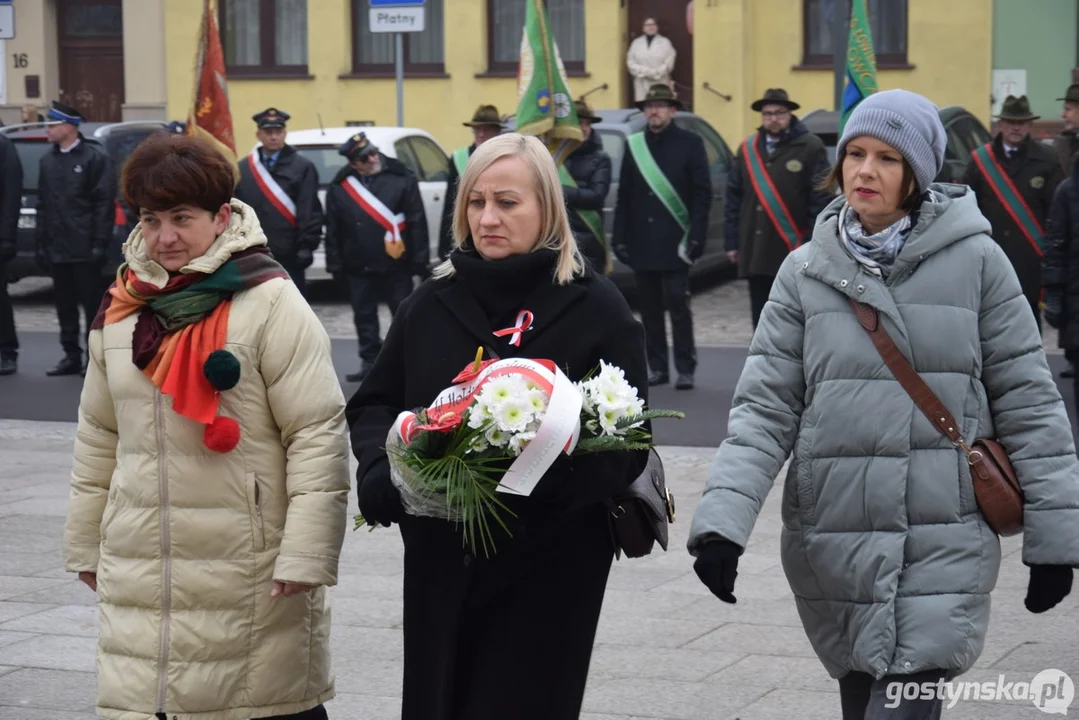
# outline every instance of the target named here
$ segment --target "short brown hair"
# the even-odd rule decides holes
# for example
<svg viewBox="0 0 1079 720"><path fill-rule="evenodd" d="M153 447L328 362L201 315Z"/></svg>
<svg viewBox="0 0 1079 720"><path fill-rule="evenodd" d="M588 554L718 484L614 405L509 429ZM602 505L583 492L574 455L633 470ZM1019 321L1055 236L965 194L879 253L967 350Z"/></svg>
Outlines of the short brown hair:
<svg viewBox="0 0 1079 720"><path fill-rule="evenodd" d="M138 145L124 166L121 179L122 194L129 207L137 214L141 209L161 211L187 204L215 213L232 198L234 187L234 170L232 164L207 142L191 136L161 131L155 133Z"/></svg>
<svg viewBox="0 0 1079 720"><path fill-rule="evenodd" d="M899 209L909 213L918 208L920 201L920 195L912 166L911 166L904 156L902 160L903 164L902 182L904 187L912 188L909 194L899 205ZM817 189L823 191L833 191L837 189L840 193L844 193L842 166L847 154L847 149L845 145L837 156L835 163L829 172L818 185Z"/></svg>

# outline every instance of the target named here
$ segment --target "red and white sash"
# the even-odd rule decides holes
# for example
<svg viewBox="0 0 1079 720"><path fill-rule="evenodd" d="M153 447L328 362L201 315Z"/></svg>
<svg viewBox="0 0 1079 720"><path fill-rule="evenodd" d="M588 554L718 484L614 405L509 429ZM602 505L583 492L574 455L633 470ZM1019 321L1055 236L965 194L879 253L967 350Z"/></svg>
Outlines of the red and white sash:
<svg viewBox="0 0 1079 720"><path fill-rule="evenodd" d="M378 198L360 182L356 177L349 175L341 185L354 201L369 215L386 229L385 242L390 244L403 242L401 233L406 226L406 216L402 213L395 214Z"/></svg>
<svg viewBox="0 0 1079 720"><path fill-rule="evenodd" d="M268 201L282 214L289 224L295 227L297 225L296 206L294 202L284 191L261 161L259 155L257 147L248 157L248 164L257 185Z"/></svg>

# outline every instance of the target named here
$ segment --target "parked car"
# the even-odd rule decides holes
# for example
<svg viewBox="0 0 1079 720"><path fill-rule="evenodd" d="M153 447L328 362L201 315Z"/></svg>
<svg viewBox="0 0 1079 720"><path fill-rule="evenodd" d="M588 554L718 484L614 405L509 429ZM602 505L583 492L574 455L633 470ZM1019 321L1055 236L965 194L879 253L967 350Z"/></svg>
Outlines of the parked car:
<svg viewBox="0 0 1079 720"><path fill-rule="evenodd" d="M0 128L0 132L10 138L19 155L24 174L22 200L16 243L18 255L6 266L9 283L25 277L49 276L36 262L34 248L35 243L39 164L41 159L52 148L47 139L44 123L31 123ZM87 141L100 145L114 161L118 180L120 171L137 144L154 132L163 128L166 123L150 121L133 121L117 123L83 123L80 129ZM113 243L109 250L109 262L103 270L104 274L111 275L122 260L119 255L119 246L124 239L117 240L119 232L114 234ZM117 212L117 223L122 217L122 212Z"/></svg>
<svg viewBox="0 0 1079 720"><path fill-rule="evenodd" d="M947 134L945 165L937 179L938 182L962 183L963 175L972 152L992 140L992 136L980 121L968 111L958 106L945 106L938 111ZM830 163L835 163L838 134L839 112L817 109L800 118L809 130L820 137L826 146Z"/></svg>
<svg viewBox="0 0 1079 720"><path fill-rule="evenodd" d="M438 238L449 170L449 159L445 151L429 133L420 129L382 126L342 127L288 131L287 142L301 155L314 163L319 175L319 197L324 207L326 192L335 175L346 164L346 159L338 153L338 148L351 136L362 131L386 156L398 159L415 174L418 180L427 219L431 259L437 258ZM307 280L329 279L330 275L326 272L324 248L320 246L306 275Z"/></svg>
<svg viewBox="0 0 1079 720"><path fill-rule="evenodd" d="M691 279L698 279L730 266L726 253L723 234L725 195L727 180L734 156L722 136L704 119L690 112L679 111L672 122L679 127L699 135L703 140L712 183L712 202L704 254L691 270ZM598 134L604 150L612 159L612 181L603 210L604 225L609 238L612 234L621 168L627 149L627 139L631 134L646 130L645 114L636 109L596 110L602 122L593 125L593 131ZM623 291L630 291L634 285L633 272L615 258L612 279ZM511 118L507 132L512 131L513 123Z"/></svg>

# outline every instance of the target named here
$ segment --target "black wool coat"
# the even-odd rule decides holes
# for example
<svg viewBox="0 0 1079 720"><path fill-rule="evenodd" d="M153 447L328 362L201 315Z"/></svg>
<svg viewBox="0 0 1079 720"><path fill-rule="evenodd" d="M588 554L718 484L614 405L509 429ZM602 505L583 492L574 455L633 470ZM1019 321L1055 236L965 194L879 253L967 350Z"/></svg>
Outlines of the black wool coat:
<svg viewBox="0 0 1079 720"><path fill-rule="evenodd" d="M314 163L298 154L293 147L285 145L269 173L296 206L296 225L292 226L260 189L249 166L248 157L242 157L239 162L241 177L234 194L236 198L253 207L267 238L270 250L279 261L293 262L297 250L302 247L314 251L321 242L323 225L323 209L318 196L318 173Z"/></svg>
<svg viewBox="0 0 1079 720"><path fill-rule="evenodd" d="M1042 285L1041 272L1042 252L1031 244L1009 212L999 200L988 180L981 171L972 156L965 171L964 181L975 193L982 213L992 224L992 236L1005 252L1017 274L1025 296L1034 307L1039 303ZM1044 229L1054 194L1064 176L1054 150L1028 136L1011 159L1005 157L1002 138L999 133L992 142L994 153L1014 186Z"/></svg>
<svg viewBox="0 0 1079 720"><path fill-rule="evenodd" d="M684 232L662 202L652 191L637 167L627 144L621 168L612 245L635 271L672 271L686 269L686 264L677 254ZM691 259L699 258L705 249L711 204L712 188L703 141L697 134L679 128L672 123L660 133L654 133L646 129L644 133L655 161L678 193L690 216L688 252Z"/></svg>
<svg viewBox="0 0 1079 720"><path fill-rule="evenodd" d="M406 515L400 527L405 548L403 720L575 720L579 715L597 623L613 554L604 499L626 488L645 469L646 452L611 452L580 459L559 459L543 478L530 498L506 498L518 518L511 520L512 537L497 537L498 552L490 558L470 554L452 522ZM519 349L493 335L494 329L462 278L426 280L399 308L376 363L346 407L352 445L359 462L358 481L387 458L383 449L389 429L400 411L428 405L475 356L477 347L489 347L501 358L524 357L553 360L574 382L604 360L622 367L629 382L646 398L647 372L643 331L612 282L591 272L568 285L540 282L523 303L535 316L533 329L524 333ZM506 308L508 316L520 308Z"/></svg>
<svg viewBox="0 0 1079 720"><path fill-rule="evenodd" d="M56 144L40 158L36 237L37 246L46 248L52 264L91 262L94 247L107 251L114 229L117 184L112 160L97 143L86 139L80 133L78 145L65 154Z"/></svg>
<svg viewBox="0 0 1079 720"><path fill-rule="evenodd" d="M1073 166L1073 175L1060 184L1055 194L1046 228L1046 239L1042 270L1042 280L1046 295L1047 312L1053 310L1060 312L1059 337L1059 346L1070 351L1079 350L1079 191L1077 187L1079 164Z"/></svg>
<svg viewBox="0 0 1079 720"><path fill-rule="evenodd" d="M593 132L589 139L581 145L564 161L565 167L576 183L577 187L562 185L568 211L570 224L581 251L599 273L603 273L606 259L603 243L593 233L577 211L588 210L597 212L604 221L604 207L611 183L612 164L609 155L603 151L598 133Z"/></svg>

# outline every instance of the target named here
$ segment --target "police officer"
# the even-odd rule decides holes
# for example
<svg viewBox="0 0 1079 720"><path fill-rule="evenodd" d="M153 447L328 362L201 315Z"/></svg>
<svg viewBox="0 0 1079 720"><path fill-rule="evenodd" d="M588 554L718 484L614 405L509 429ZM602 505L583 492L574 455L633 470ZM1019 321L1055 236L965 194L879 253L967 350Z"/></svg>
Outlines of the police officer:
<svg viewBox="0 0 1079 720"><path fill-rule="evenodd" d="M59 102L53 102L48 114L47 138L54 148L40 159L36 238L37 260L43 269L51 269L64 358L45 374L52 376L80 374L83 370L80 336L79 307L83 310L86 335L99 306L102 295L101 267L106 261L108 247L113 231L117 185L112 161L99 144L84 139L78 128L84 119L76 109Z"/></svg>
<svg viewBox="0 0 1079 720"><path fill-rule="evenodd" d="M7 289L6 264L16 256L16 241L21 205L23 174L21 162L12 142L5 136L0 135L0 376L9 375L16 373L18 346L13 309Z"/></svg>
<svg viewBox="0 0 1079 720"><path fill-rule="evenodd" d="M318 197L318 174L315 165L286 143L289 114L272 107L252 116L257 126L256 136L261 144L240 162L240 180L235 192L236 197L254 208L276 259L283 265L301 292L306 294L305 269L312 264L314 252L322 239L323 210Z"/></svg>
<svg viewBox="0 0 1079 720"><path fill-rule="evenodd" d="M359 382L366 376L382 347L377 310L379 301L387 303L392 313L412 291L412 275L425 276L429 260L428 229L417 179L402 163L381 153L361 131L344 143L338 151L349 161L334 177L326 196L326 269L336 276L343 275L347 284L357 333L361 363L359 371L345 376L348 382Z"/></svg>
<svg viewBox="0 0 1079 720"><path fill-rule="evenodd" d="M495 105L480 105L469 122L464 122L463 125L471 128L474 140L470 146L457 148L452 154L447 181L447 187L440 229L438 251L440 259L445 259L453 248L453 214L459 177L463 174L469 158L478 146L487 140L500 135L505 126Z"/></svg>
<svg viewBox="0 0 1079 720"><path fill-rule="evenodd" d="M1053 150L1032 138L1033 121L1039 117L1032 113L1026 96L1016 97L1008 95L1003 102L999 119L999 132L990 144L973 151L962 181L973 189L982 213L992 225L992 236L1011 261L1036 320L1041 324L1040 306L1043 234L1055 191L1064 178L1059 159Z"/></svg>
<svg viewBox="0 0 1079 720"><path fill-rule="evenodd" d="M621 169L612 245L617 258L634 270L642 321L646 335L650 385L668 384L670 375L665 313L670 313L674 348L674 363L677 374L675 389L692 390L697 359L690 302L689 267L704 251L712 193L712 187L702 137L673 125L674 116L683 106L666 84L653 84L643 101L636 103L647 119L646 130L629 137Z"/></svg>

